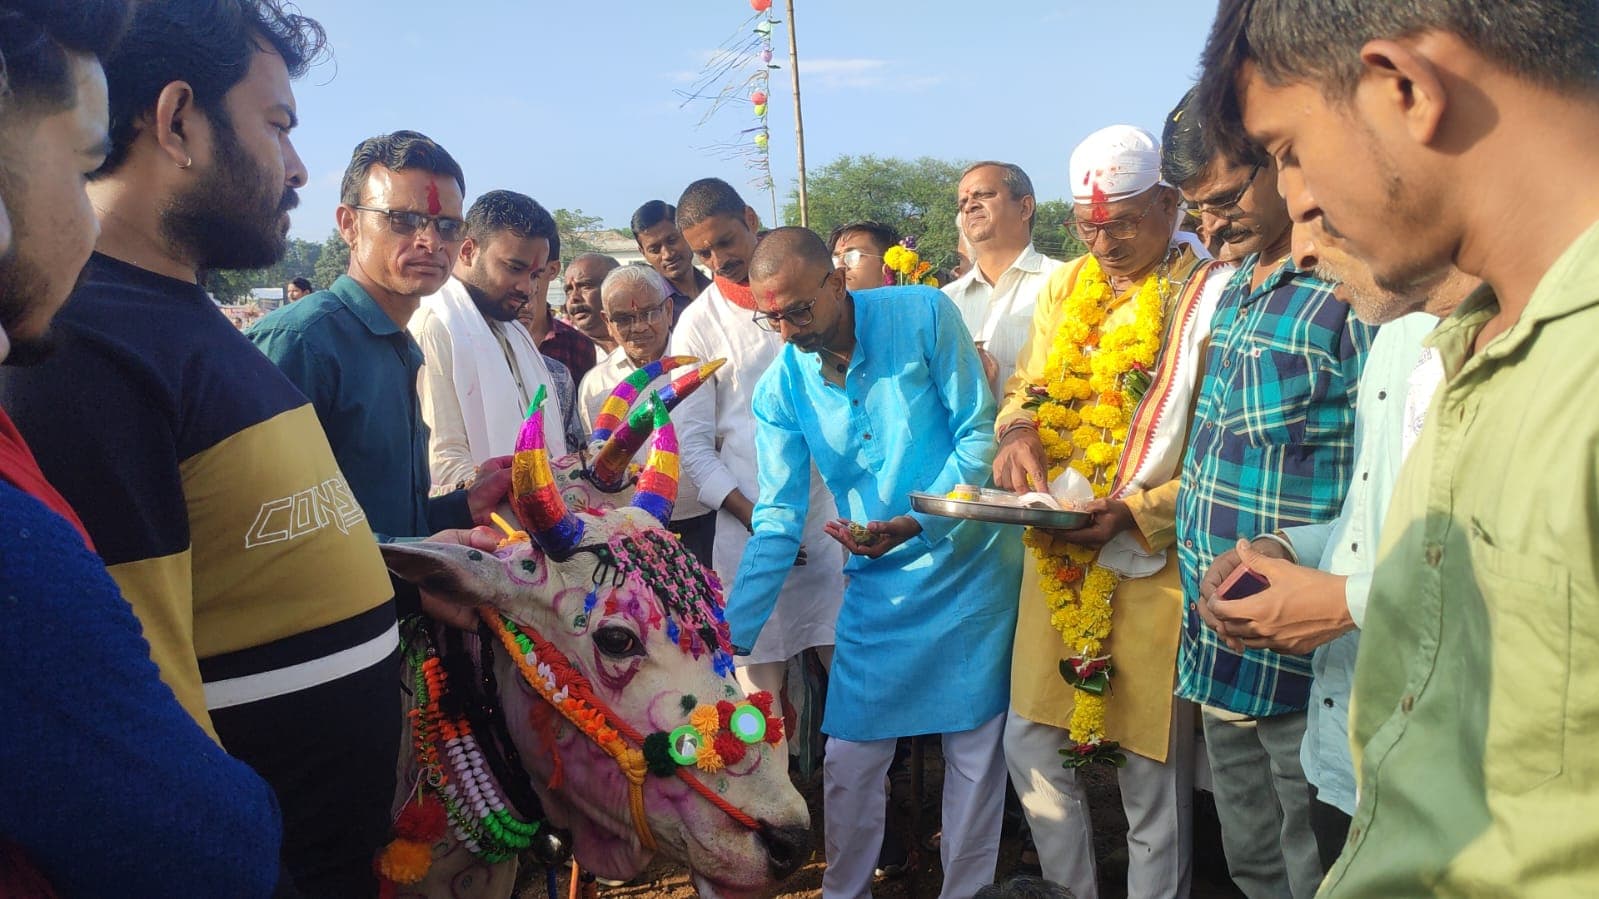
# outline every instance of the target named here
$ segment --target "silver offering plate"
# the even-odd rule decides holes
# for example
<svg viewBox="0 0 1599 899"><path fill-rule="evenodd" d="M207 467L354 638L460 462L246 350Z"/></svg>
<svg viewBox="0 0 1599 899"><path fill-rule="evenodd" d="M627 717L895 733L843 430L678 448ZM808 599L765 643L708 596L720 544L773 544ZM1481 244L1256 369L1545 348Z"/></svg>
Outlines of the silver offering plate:
<svg viewBox="0 0 1599 899"><path fill-rule="evenodd" d="M940 516L1002 524L1058 529L1075 529L1086 525L1092 517L1090 513L1023 506L1018 504L1019 495L999 490L982 489L977 500L952 499L927 493L913 492L909 494L912 506L917 511Z"/></svg>

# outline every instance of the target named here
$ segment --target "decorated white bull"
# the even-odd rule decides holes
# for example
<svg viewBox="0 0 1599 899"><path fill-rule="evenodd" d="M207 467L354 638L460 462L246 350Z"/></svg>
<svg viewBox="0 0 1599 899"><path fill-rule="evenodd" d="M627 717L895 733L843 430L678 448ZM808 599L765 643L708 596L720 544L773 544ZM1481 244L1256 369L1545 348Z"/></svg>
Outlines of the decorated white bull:
<svg viewBox="0 0 1599 899"><path fill-rule="evenodd" d="M667 409L710 376L719 363L698 367L628 413L632 402L663 369L697 361L673 356L641 369L617 387L596 423L589 459L573 453L552 462L544 444L541 408L532 413L515 446L512 509L523 526L493 553L431 542L383 547L390 569L436 597L476 607L482 622L475 634L423 620L406 632L412 740L403 753L394 838L377 862L386 893L402 897L509 897L515 877L516 857L527 850L550 862L569 849L584 869L606 878L627 879L641 872L658 852L687 866L701 894L738 896L759 892L799 867L809 854L807 806L788 778L782 725L769 694L746 697L734 681L720 586L666 529L676 492L678 457ZM628 462L652 429L655 437L646 465L634 481Z"/></svg>

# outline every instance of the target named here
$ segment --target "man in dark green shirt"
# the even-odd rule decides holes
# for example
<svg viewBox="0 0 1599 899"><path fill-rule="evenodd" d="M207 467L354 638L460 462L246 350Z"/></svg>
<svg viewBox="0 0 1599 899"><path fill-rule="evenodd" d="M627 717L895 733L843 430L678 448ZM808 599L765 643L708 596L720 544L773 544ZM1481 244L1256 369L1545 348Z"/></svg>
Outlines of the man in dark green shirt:
<svg viewBox="0 0 1599 899"><path fill-rule="evenodd" d="M349 269L334 284L262 319L247 335L310 399L354 494L376 533L388 537L420 537L442 529L484 524L509 490L509 458L488 459L471 484L429 500L428 437L415 388L423 354L405 327L423 296L437 291L448 277L466 234L462 213L464 180L460 167L444 149L420 133L401 131L368 139L357 146L343 180L337 218L340 234L352 249Z"/></svg>

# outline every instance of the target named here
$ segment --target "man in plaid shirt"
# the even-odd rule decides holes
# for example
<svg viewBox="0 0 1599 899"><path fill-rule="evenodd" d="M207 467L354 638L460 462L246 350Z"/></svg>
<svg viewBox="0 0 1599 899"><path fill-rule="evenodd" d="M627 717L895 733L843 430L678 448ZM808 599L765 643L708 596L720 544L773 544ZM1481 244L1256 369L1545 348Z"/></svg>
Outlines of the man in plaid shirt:
<svg viewBox="0 0 1599 899"><path fill-rule="evenodd" d="M1267 156L1236 160L1210 149L1186 97L1172 123L1199 132L1190 160L1174 159L1163 172L1242 262L1218 304L1182 472L1175 527L1186 610L1178 657L1177 696L1199 703L1224 847L1232 877L1249 897L1313 896L1323 873L1309 821L1309 792L1299 758L1311 677L1310 658L1254 649L1235 654L1198 614L1199 582L1215 558L1239 541L1290 526L1331 520L1337 516L1353 465L1353 411L1359 375L1375 329L1360 322L1333 294L1333 285L1294 268L1290 256L1291 222L1276 186L1276 166Z"/></svg>

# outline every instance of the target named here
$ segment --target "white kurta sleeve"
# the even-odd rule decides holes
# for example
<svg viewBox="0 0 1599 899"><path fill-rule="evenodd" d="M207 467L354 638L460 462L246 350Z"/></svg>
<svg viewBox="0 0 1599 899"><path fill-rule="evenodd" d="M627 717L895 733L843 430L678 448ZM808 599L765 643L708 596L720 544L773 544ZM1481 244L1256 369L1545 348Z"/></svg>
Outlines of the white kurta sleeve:
<svg viewBox="0 0 1599 899"><path fill-rule="evenodd" d="M719 509L723 501L739 484L721 458L717 446L719 385L712 381L679 404L672 414L680 445L680 459L682 466L699 489L699 500L710 509ZM674 355L690 355L704 360L727 355L719 343L709 338L704 310L696 303L684 312L671 338L669 352Z"/></svg>
<svg viewBox="0 0 1599 899"><path fill-rule="evenodd" d="M434 492L447 492L457 483L475 476L476 467L471 454L453 374L453 350L450 337L441 319L424 306L416 312L410 329L423 353L424 363L418 374L417 388L422 416L429 429L429 470Z"/></svg>

